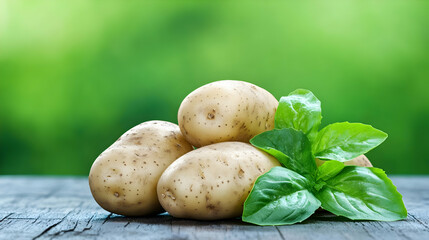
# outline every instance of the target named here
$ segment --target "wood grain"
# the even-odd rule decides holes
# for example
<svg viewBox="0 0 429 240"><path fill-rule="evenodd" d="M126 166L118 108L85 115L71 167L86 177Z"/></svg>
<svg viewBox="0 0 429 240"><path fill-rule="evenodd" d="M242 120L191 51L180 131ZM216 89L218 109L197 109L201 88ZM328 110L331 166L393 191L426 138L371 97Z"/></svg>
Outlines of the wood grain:
<svg viewBox="0 0 429 240"><path fill-rule="evenodd" d="M309 219L302 223L289 226L269 227L260 227L244 223L237 219L221 221L197 221L173 218L167 214L143 218L129 218L109 213L98 206L91 197L86 177L23 177L1 176L0 181L0 239L14 240L21 239L170 239L244 239L248 240L259 239L267 240L278 239L325 239L329 240L342 239L429 239L429 177L392 177L393 181L403 195L409 214L407 220L394 222L352 221L323 212L318 212Z"/></svg>

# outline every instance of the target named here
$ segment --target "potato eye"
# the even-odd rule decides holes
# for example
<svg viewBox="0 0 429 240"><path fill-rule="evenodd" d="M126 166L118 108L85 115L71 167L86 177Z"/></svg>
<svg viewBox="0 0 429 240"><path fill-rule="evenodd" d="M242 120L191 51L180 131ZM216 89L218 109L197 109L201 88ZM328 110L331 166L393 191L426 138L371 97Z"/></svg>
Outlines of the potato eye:
<svg viewBox="0 0 429 240"><path fill-rule="evenodd" d="M211 113L208 113L207 118L207 119L211 119L210 120L215 118L215 115Z"/></svg>

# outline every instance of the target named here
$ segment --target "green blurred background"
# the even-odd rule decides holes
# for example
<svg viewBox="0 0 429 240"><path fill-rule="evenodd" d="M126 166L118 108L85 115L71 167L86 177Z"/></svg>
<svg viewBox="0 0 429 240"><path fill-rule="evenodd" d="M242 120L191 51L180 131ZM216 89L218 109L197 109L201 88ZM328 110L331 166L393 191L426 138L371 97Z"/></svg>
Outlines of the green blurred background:
<svg viewBox="0 0 429 240"><path fill-rule="evenodd" d="M298 88L311 89L322 102L323 124L344 121L367 123L388 133L389 137L386 142L368 154L374 165L382 168L391 174L429 174L429 162L425 152L429 146L429 1L302 1L298 2L278 1L214 1L207 3L184 1L36 1L0 0L0 174L68 174L87 175L93 160L125 131L146 120L158 119L176 122L177 110L183 98L197 87L215 80L234 79L249 81L266 89L278 98Z"/></svg>

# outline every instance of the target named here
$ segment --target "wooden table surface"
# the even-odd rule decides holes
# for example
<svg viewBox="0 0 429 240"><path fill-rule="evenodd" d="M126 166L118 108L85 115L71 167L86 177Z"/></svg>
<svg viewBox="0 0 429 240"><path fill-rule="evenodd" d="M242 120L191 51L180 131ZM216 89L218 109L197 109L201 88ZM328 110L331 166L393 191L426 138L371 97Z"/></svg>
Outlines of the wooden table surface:
<svg viewBox="0 0 429 240"><path fill-rule="evenodd" d="M257 239L271 240L276 239L326 239L330 240L341 239L429 239L429 177L391 177L394 183L402 194L409 213L407 220L393 222L359 221L349 221L344 218L333 216L325 212L319 212L303 223L287 226L271 226L261 227L244 223L237 219L221 221L197 221L173 218L167 214L143 218L129 218L109 213L98 206L91 197L86 177L40 177L0 176L0 239L14 240L21 239L155 239L242 239L250 240Z"/></svg>

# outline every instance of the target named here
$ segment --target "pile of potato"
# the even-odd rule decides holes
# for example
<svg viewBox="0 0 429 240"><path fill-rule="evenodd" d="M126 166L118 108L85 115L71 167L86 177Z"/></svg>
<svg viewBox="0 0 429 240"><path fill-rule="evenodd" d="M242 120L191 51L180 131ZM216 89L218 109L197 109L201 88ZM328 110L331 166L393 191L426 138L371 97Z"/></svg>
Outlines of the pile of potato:
<svg viewBox="0 0 429 240"><path fill-rule="evenodd" d="M268 91L249 83L241 81L224 80L211 83L198 88L187 96L181 104L178 113L178 125L163 121L153 121L145 122L129 130L99 156L92 165L89 176L89 184L93 197L100 206L110 212L128 216L141 216L160 213L165 210L175 217L210 220L238 217L242 214L243 204L251 190L256 179L273 167L281 165L276 159L250 145L249 140L256 135L274 128L274 117L278 102Z"/></svg>
<svg viewBox="0 0 429 240"><path fill-rule="evenodd" d="M141 216L159 213L165 210L176 217L211 220L241 216L243 204L250 192L256 178L274 167L280 165L276 159L252 146L248 142L255 135L274 128L274 117L278 102L268 91L249 83L240 81L225 80L211 83L198 88L187 96L181 104L178 113L178 125L163 121L153 121L145 122L127 131L95 160L89 173L89 185L94 198L100 206L111 212L128 216Z"/></svg>

